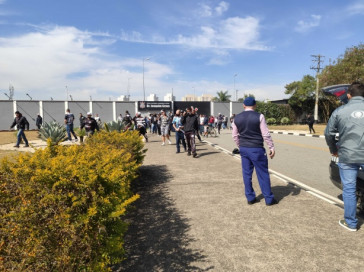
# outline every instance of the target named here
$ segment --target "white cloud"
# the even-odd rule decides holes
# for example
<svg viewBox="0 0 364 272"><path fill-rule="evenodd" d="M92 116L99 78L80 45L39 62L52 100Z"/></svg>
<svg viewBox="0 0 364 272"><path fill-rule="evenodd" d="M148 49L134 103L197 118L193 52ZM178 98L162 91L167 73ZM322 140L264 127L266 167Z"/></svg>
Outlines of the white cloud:
<svg viewBox="0 0 364 272"><path fill-rule="evenodd" d="M122 31L121 40L126 41L133 42L170 45L180 45L188 47L206 48L232 49L243 50L269 50L269 48L259 41L259 19L250 16L245 18L237 17L232 17L225 20L220 20L213 26L200 26L200 33L190 36L180 34L176 37L168 40L160 37L155 37L150 39L144 38L142 34L137 32L132 32L130 35Z"/></svg>
<svg viewBox="0 0 364 272"><path fill-rule="evenodd" d="M364 15L364 2L358 2L356 3L355 3L347 7L347 12L351 15Z"/></svg>
<svg viewBox="0 0 364 272"><path fill-rule="evenodd" d="M321 15L311 15L309 19L305 21L303 20L298 21L296 28L295 26L295 31L303 33L308 31L312 29L313 28L318 27L320 24L321 19Z"/></svg>
<svg viewBox="0 0 364 272"><path fill-rule="evenodd" d="M226 12L229 8L229 3L225 2L226 1L221 1L217 6L213 7L206 4L205 3L201 3L199 4L200 8L198 11L198 15L204 17L211 17L220 16Z"/></svg>
<svg viewBox="0 0 364 272"><path fill-rule="evenodd" d="M219 3L217 7L215 7L215 11L217 16L221 16L223 13L227 11L229 7L229 3L228 3L224 1L223 1Z"/></svg>
<svg viewBox="0 0 364 272"><path fill-rule="evenodd" d="M205 17L209 17L213 15L212 10L213 9L209 6L205 4L200 4L200 9L198 13L200 16Z"/></svg>
<svg viewBox="0 0 364 272"><path fill-rule="evenodd" d="M65 86L67 86L74 99L87 99L89 95L96 99L106 99L126 93L128 77L132 77L131 84L133 91L140 90L134 95L141 95L142 86L142 59L124 59L108 54L106 46L114 41L110 35L103 33L92 33L85 31L81 31L73 27L46 27L41 30L18 36L6 37L0 37L0 55L1 65L6 68L0 72L0 85L2 89L6 89L10 82L15 88L15 98L20 99L25 98L25 93L29 92L34 99L49 99L51 96L56 99L65 99ZM145 66L145 77L153 79L148 84L157 86L163 77L174 72L169 67L150 61ZM132 67L139 72L129 72Z"/></svg>

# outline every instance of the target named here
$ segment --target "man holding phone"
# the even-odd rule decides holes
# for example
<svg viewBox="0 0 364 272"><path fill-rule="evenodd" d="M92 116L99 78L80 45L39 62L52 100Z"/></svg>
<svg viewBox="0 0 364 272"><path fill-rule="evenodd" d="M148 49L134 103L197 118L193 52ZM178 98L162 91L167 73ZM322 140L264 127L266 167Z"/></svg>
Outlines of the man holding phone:
<svg viewBox="0 0 364 272"><path fill-rule="evenodd" d="M232 126L233 129L232 136L239 149L241 157L243 177L245 188L245 194L249 205L253 204L257 202L256 195L252 186L252 176L254 168L255 168L259 184L267 206L270 206L278 203L271 190L271 184L268 169L268 161L266 151L264 147L264 140L266 143L270 151L269 155L272 160L275 154L274 144L270 134L263 114L255 112L256 106L256 100L252 97L247 97L244 101L244 111L235 116Z"/></svg>

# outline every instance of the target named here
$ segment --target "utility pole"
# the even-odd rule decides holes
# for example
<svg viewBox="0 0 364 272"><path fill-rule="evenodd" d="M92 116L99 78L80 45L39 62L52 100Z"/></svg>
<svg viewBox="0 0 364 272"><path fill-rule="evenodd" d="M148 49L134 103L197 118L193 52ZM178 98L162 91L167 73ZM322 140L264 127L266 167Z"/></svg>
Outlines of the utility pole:
<svg viewBox="0 0 364 272"><path fill-rule="evenodd" d="M310 56L314 58L313 59L312 61L317 63L317 65L316 67L312 66L309 68L316 71L316 86L315 99L314 118L316 124L318 121L318 111L319 93L319 76L320 70L322 70L321 66L321 62L323 62L322 58L324 58L324 56L320 55L312 55Z"/></svg>

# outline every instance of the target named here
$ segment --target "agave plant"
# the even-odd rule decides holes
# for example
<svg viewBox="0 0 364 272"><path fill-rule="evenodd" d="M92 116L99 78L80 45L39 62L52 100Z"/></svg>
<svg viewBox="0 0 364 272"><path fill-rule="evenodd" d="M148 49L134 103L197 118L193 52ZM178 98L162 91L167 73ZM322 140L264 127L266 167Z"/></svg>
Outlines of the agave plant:
<svg viewBox="0 0 364 272"><path fill-rule="evenodd" d="M39 135L41 139L46 141L50 139L52 145L56 145L61 142L66 138L66 130L64 126L56 122L52 121L53 122L47 123L45 122L39 131Z"/></svg>
<svg viewBox="0 0 364 272"><path fill-rule="evenodd" d="M117 122L113 121L109 121L111 122L108 122L104 124L105 130L109 132L113 131L117 131L119 132L123 131L125 127L123 123L119 121Z"/></svg>
<svg viewBox="0 0 364 272"><path fill-rule="evenodd" d="M84 128L80 129L82 128L75 128L74 130L77 135L77 136L82 137L86 136L86 132Z"/></svg>

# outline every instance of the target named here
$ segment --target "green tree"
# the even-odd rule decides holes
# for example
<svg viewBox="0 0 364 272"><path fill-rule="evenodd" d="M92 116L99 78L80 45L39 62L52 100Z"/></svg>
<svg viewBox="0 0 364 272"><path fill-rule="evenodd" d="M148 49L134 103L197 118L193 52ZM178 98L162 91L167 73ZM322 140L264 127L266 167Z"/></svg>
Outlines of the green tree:
<svg viewBox="0 0 364 272"><path fill-rule="evenodd" d="M292 107L301 107L301 108L305 106L307 100L311 100L313 99L315 94L316 82L315 78L309 75L304 75L301 81L295 81L285 86L285 94L287 94L291 95L288 102Z"/></svg>
<svg viewBox="0 0 364 272"><path fill-rule="evenodd" d="M351 83L358 80L364 80L364 44L361 43L357 46L352 47L346 49L344 55L339 56L336 61L329 65L325 67L319 77L320 79L320 86L322 87L339 84Z"/></svg>
<svg viewBox="0 0 364 272"><path fill-rule="evenodd" d="M213 98L213 101L216 102L230 102L231 95L228 94L228 91L219 91L218 93L217 91L217 96Z"/></svg>

